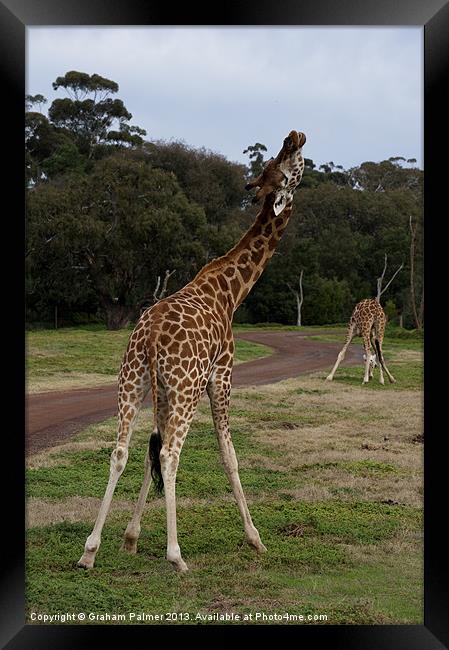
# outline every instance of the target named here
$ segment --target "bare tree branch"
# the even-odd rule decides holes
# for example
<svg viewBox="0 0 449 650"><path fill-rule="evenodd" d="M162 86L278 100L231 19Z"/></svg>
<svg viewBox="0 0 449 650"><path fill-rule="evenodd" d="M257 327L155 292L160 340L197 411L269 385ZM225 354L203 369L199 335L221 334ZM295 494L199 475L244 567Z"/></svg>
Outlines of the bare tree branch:
<svg viewBox="0 0 449 650"><path fill-rule="evenodd" d="M155 304L158 300L158 292L160 285L161 280L161 276L158 276L157 281L156 287L153 294L153 300Z"/></svg>
<svg viewBox="0 0 449 650"><path fill-rule="evenodd" d="M161 288L161 278L160 274L157 278L157 281L155 289L153 293L152 300L146 298L140 302L140 313L141 314L152 305L155 304L163 298L167 294L168 282L170 278L175 272L175 270L166 270L163 282Z"/></svg>
<svg viewBox="0 0 449 650"><path fill-rule="evenodd" d="M380 301L380 297L382 294L382 285L385 274L387 267L387 255L385 252L385 259L384 266L382 274L377 280L377 300Z"/></svg>
<svg viewBox="0 0 449 650"><path fill-rule="evenodd" d="M378 302L380 302L380 298L385 292L393 281L394 279L403 267L403 263L399 266L385 287L382 290L382 286L386 271L387 267L387 262L388 258L385 252L385 259L383 271L381 276L377 280L377 296L376 298Z"/></svg>
<svg viewBox="0 0 449 650"><path fill-rule="evenodd" d="M393 275L392 277L385 287L381 292L380 295L382 295L388 288L398 273L399 273L404 266L402 262L401 264Z"/></svg>
<svg viewBox="0 0 449 650"><path fill-rule="evenodd" d="M166 271L162 288L158 298L158 300L160 300L166 295L168 282L170 278L175 272L175 270L171 271L167 270Z"/></svg>

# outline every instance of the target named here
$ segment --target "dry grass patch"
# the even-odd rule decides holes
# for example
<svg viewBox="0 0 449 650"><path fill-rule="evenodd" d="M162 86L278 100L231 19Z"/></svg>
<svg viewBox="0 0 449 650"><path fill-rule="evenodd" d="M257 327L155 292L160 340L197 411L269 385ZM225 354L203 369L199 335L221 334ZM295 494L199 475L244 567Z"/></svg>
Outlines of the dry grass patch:
<svg viewBox="0 0 449 650"><path fill-rule="evenodd" d="M65 499L45 499L28 497L26 507L26 524L28 529L37 526L45 526L62 522L95 521L102 500L92 497L73 497ZM131 502L114 499L111 505L110 513L126 511L132 512L133 505Z"/></svg>
<svg viewBox="0 0 449 650"><path fill-rule="evenodd" d="M26 467L29 469L48 468L63 464L65 460L64 454L68 452L75 452L89 450L98 450L104 448L111 447L111 452L115 441L97 438L91 440L73 441L56 446L29 456L26 460Z"/></svg>
<svg viewBox="0 0 449 650"><path fill-rule="evenodd" d="M92 388L107 386L117 384L117 375L110 375L90 373L81 373L71 372L69 373L57 373L47 376L38 376L33 378L32 381L27 381L27 393L32 394L43 393L55 391Z"/></svg>

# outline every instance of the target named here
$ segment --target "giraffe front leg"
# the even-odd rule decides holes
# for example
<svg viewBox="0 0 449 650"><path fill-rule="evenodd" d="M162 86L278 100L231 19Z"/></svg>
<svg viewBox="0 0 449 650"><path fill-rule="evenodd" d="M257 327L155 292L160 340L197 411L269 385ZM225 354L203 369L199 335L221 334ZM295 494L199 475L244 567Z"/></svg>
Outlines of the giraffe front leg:
<svg viewBox="0 0 449 650"><path fill-rule="evenodd" d="M265 546L262 542L258 530L254 525L250 514L240 480L238 470L238 462L228 427L220 427L217 432L222 460L225 471L232 488L240 513L243 523L246 537L248 544L261 553L267 550Z"/></svg>
<svg viewBox="0 0 449 650"><path fill-rule="evenodd" d="M368 344L365 344L365 369L364 378L362 383L365 384L369 383L370 377L371 355L371 351L370 346L368 341Z"/></svg>
<svg viewBox="0 0 449 650"><path fill-rule="evenodd" d="M334 377L336 371L341 363L345 357L347 349L351 342L353 338L354 334L354 327L350 325L347 335L345 343L338 355L334 366L329 374L326 378L326 381L332 381Z"/></svg>
<svg viewBox="0 0 449 650"><path fill-rule="evenodd" d="M229 428L229 401L231 385L230 371L221 375L217 373L209 383L207 389L209 395L216 434L218 439L221 457L225 472L231 485L240 513L243 522L246 538L249 544L259 552L263 552L267 550L260 538L259 532L253 523L239 477L238 468L238 463Z"/></svg>

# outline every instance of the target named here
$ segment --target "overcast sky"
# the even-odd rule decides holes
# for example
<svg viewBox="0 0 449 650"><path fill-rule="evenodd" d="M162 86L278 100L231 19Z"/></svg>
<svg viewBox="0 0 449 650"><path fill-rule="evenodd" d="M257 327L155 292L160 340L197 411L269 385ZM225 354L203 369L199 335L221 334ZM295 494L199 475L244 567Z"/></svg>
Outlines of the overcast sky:
<svg viewBox="0 0 449 650"><path fill-rule="evenodd" d="M308 137L303 153L318 165L330 161L348 168L367 160L378 161L394 156L417 159L419 167L423 165L422 137L423 59L421 27L388 28L242 27L171 27L106 27L28 27L27 32L27 94L42 93L50 102L56 97L65 97L64 89L54 92L51 85L56 78L71 70L100 74L119 83L118 96L133 115L132 123L146 129L148 139L182 140L191 146L203 147L222 154L230 160L247 163L249 158L241 152L249 145L259 141L268 147L268 156L276 155L286 134L292 129L304 131Z"/></svg>

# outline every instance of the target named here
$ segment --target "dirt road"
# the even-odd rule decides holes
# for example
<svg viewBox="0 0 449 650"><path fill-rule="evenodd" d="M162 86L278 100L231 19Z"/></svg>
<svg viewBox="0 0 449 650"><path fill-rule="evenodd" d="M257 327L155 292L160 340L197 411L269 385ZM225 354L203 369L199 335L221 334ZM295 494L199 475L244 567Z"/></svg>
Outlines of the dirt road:
<svg viewBox="0 0 449 650"><path fill-rule="evenodd" d="M26 453L30 454L66 441L73 434L90 424L101 421L116 414L117 390L115 384L107 387L65 391L55 391L27 396L27 428ZM233 371L233 387L272 383L317 370L330 370L334 362L343 342L333 343L314 340L306 331L273 331L266 330L238 333L237 338L270 346L275 352L270 356L237 365ZM362 353L358 346L350 346L342 366L361 363ZM151 403L147 398L145 405Z"/></svg>

